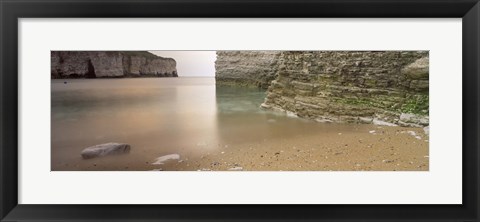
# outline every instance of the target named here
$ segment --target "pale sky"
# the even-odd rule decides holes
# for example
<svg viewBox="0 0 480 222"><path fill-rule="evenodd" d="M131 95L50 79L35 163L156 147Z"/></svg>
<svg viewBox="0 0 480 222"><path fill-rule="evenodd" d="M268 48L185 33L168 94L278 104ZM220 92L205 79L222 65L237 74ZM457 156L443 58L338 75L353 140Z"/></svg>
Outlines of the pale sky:
<svg viewBox="0 0 480 222"><path fill-rule="evenodd" d="M193 76L207 76L211 77L215 76L215 68L214 64L216 59L216 51L149 51L152 53L162 57L166 57L175 59L177 64L177 72L180 77Z"/></svg>

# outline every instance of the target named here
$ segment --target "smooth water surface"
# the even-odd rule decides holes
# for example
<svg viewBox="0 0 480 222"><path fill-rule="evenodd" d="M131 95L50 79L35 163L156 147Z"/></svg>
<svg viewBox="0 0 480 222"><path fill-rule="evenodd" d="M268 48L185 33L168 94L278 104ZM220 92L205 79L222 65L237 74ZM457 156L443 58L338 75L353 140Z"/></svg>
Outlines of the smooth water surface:
<svg viewBox="0 0 480 222"><path fill-rule="evenodd" d="M159 157L172 154L179 154L182 160L190 158L198 158L211 152L225 152L240 144L291 138L301 135L317 135L321 138L322 132L347 132L354 129L349 125L320 124L312 121L289 117L283 114L263 110L259 107L265 97L265 91L254 88L226 87L216 87L214 78L180 78L94 79L52 80L51 107L51 142L52 170L95 170L95 166L102 165L104 170L150 170L156 168L152 163ZM86 147L109 142L129 143L132 148L130 154L82 161L80 153Z"/></svg>

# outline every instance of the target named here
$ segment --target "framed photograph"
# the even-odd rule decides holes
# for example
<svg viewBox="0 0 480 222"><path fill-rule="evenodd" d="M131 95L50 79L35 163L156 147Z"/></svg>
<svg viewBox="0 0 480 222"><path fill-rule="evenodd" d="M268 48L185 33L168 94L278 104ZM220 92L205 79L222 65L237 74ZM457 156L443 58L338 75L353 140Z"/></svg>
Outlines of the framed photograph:
<svg viewBox="0 0 480 222"><path fill-rule="evenodd" d="M61 1L1 1L1 152L0 221L181 221L356 221L375 220L398 221L479 221L479 154L478 150L479 40L480 5L477 0L387 1L294 1L288 0L256 1L110 1L69 0Z"/></svg>

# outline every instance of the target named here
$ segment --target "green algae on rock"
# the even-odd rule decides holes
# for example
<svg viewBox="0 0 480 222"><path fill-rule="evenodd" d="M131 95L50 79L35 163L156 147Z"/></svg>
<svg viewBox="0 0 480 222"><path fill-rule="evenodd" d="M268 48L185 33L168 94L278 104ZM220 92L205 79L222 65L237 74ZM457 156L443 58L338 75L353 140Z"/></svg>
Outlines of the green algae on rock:
<svg viewBox="0 0 480 222"><path fill-rule="evenodd" d="M299 117L327 122L385 123L416 127L428 125L429 103L429 51L219 51L217 55L216 72L217 86L227 82L237 85L244 85L257 86L263 88L268 85L267 97L262 105L263 108L283 111ZM400 119L401 114L409 114L410 118L405 122Z"/></svg>

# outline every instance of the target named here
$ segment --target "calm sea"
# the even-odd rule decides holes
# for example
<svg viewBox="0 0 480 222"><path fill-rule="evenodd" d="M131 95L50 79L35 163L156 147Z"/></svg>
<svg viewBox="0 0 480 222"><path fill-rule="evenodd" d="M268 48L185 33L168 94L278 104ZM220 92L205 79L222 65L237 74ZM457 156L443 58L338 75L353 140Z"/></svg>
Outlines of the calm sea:
<svg viewBox="0 0 480 222"><path fill-rule="evenodd" d="M52 170L74 170L82 167L83 163L79 153L88 146L110 142L130 143L132 149L130 154L111 158L100 158L94 161L109 161L113 169L121 169L123 164L139 162L146 163L160 156L179 152L184 157L200 155L208 150L229 149L227 144L234 144L280 138L287 136L318 133L324 130L332 130L331 126L291 117L278 113L263 110L259 107L265 97L265 91L254 88L230 87L215 87L215 78L151 78L51 80L51 144Z"/></svg>

